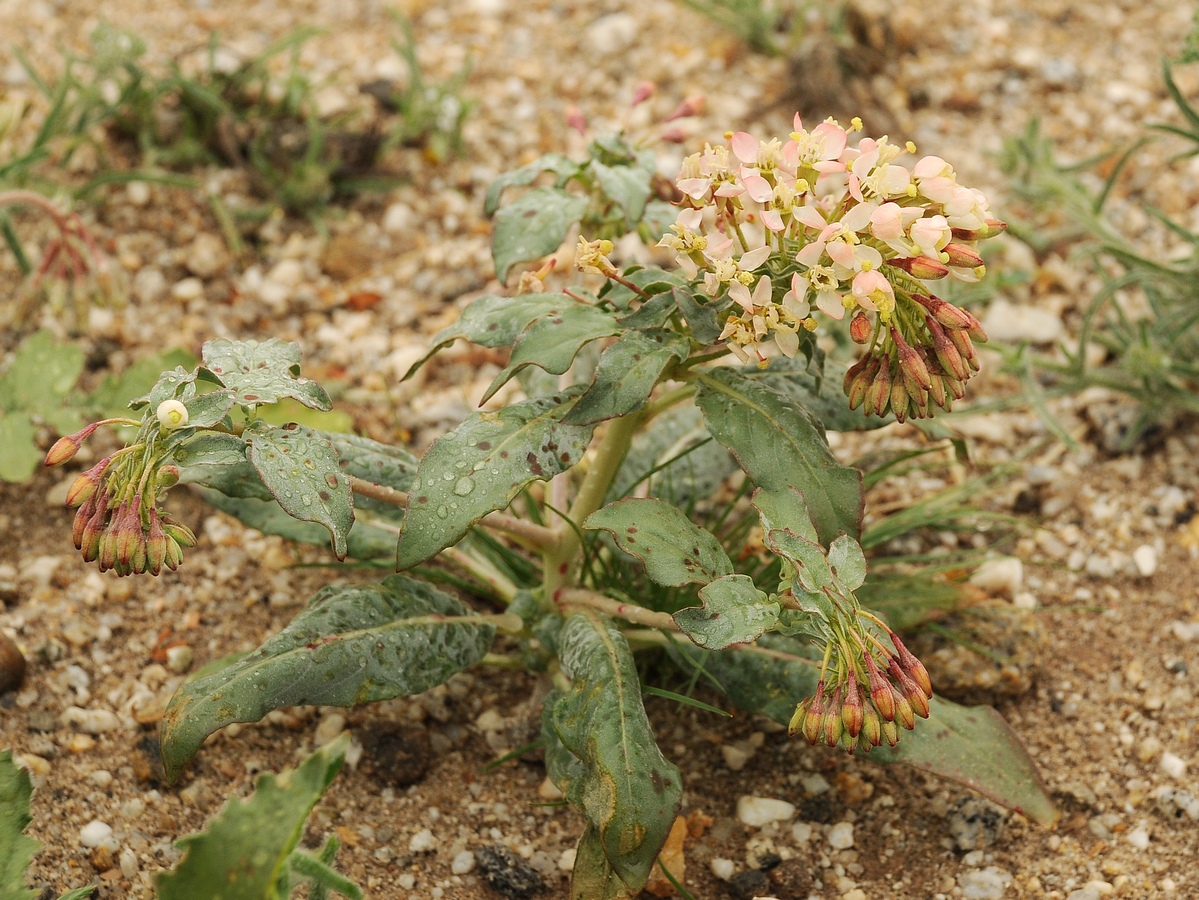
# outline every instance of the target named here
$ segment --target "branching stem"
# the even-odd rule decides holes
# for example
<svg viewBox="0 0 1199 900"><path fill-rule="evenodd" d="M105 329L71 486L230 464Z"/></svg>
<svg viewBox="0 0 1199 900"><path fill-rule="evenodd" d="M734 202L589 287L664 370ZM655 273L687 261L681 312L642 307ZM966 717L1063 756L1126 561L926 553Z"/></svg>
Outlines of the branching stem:
<svg viewBox="0 0 1199 900"><path fill-rule="evenodd" d="M555 599L560 606L580 605L589 607L605 614L620 618L633 623L653 628L674 631L680 630L668 613L654 611L632 604L625 603L590 590L571 588L564 588L557 592Z"/></svg>

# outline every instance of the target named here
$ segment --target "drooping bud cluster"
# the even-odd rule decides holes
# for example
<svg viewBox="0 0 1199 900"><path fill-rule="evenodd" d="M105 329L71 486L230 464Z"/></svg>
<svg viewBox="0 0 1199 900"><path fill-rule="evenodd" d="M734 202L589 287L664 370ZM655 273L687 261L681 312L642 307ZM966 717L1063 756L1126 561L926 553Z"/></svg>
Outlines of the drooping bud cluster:
<svg viewBox="0 0 1199 900"><path fill-rule="evenodd" d="M66 495L66 506L78 509L73 523L73 540L86 562L98 562L101 572L111 570L121 576L148 572L156 576L165 568L175 570L183 560L183 548L196 545L195 533L156 507L159 496L179 481L180 469L172 464L161 465L164 454L155 432L171 430L160 419L173 423L187 416L172 407L155 415L152 426L143 428L142 439L101 460L74 480ZM122 419L94 423L77 433L60 439L50 450L45 461L47 466L59 465L73 457L84 440L102 424L142 425L132 420Z"/></svg>
<svg viewBox="0 0 1199 900"><path fill-rule="evenodd" d="M928 718L932 689L926 669L893 632L887 631L895 651L887 651L880 642L870 639L859 644L854 652L844 643L835 659L826 660L815 694L799 703L788 728L791 734L801 734L812 745L822 743L831 748L839 745L852 754L858 749L867 753L885 741L893 747L899 742L899 728L914 730L916 717Z"/></svg>
<svg viewBox="0 0 1199 900"><path fill-rule="evenodd" d="M817 329L816 311L839 321L850 311L853 340L869 344L878 377L867 382L878 396L871 408L880 415L889 406L904 416L919 414L964 384L975 357L969 339L986 340L976 319L932 296L922 281L950 276L976 282L985 272L976 241L1002 233L1006 225L989 217L985 195L958 184L953 169L940 157L921 157L911 169L895 162L915 145L904 148L866 137L850 147L849 134L862 128L856 118L848 130L831 118L807 132L797 115L790 141L762 141L744 132L732 134L727 145L711 146L685 160L677 183L683 208L660 245L675 250L681 265L718 301L728 299L731 308L721 338L740 358L766 364L765 348L772 343L787 357L799 351L801 330ZM896 383L903 384L901 402L880 402Z"/></svg>
<svg viewBox="0 0 1199 900"><path fill-rule="evenodd" d="M954 400L965 397L965 384L980 367L973 342L985 342L987 337L977 319L966 311L936 297L910 294L922 314L904 316L907 328L900 329L898 315L888 327L857 342L865 343L874 337L870 350L845 373L844 387L851 409L861 407L864 414L881 416L891 411L901 423L908 418L925 418L935 414L934 406L950 411ZM851 335L858 339L856 318L851 325Z"/></svg>

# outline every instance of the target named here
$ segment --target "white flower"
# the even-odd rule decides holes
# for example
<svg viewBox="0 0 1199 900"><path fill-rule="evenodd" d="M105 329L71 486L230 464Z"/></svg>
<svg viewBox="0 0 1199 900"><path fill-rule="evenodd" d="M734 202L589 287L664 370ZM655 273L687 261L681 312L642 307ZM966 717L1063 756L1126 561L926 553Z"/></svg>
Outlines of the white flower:
<svg viewBox="0 0 1199 900"><path fill-rule="evenodd" d="M183 403L175 399L161 401L156 410L156 416L162 428L168 430L174 430L186 426L189 418L188 410Z"/></svg>

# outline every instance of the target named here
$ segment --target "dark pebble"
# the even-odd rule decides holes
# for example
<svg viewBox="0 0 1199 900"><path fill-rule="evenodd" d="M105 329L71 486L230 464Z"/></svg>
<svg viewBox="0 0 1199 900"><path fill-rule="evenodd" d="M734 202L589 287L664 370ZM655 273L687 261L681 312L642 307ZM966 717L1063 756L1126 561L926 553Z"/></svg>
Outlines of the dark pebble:
<svg viewBox="0 0 1199 900"><path fill-rule="evenodd" d="M159 741L154 735L147 734L137 742L130 755L130 762L135 778L139 783L155 785L164 785L166 780Z"/></svg>
<svg viewBox="0 0 1199 900"><path fill-rule="evenodd" d="M397 787L407 787L422 781L431 763L431 748L428 730L420 726L412 726L389 722L378 722L370 725L356 733L365 749L360 766L366 774L376 780Z"/></svg>
<svg viewBox="0 0 1199 900"><path fill-rule="evenodd" d="M17 645L9 638L0 631L0 695L19 689L24 680L26 672L26 661Z"/></svg>
<svg viewBox="0 0 1199 900"><path fill-rule="evenodd" d="M523 860L502 844L494 844L475 852L476 862L479 870L490 887L497 893L508 900L527 900L544 890L544 884L539 873Z"/></svg>
<svg viewBox="0 0 1199 900"><path fill-rule="evenodd" d="M735 900L748 900L768 894L770 886L769 880L765 873L757 869L751 869L736 874L729 881L729 888Z"/></svg>

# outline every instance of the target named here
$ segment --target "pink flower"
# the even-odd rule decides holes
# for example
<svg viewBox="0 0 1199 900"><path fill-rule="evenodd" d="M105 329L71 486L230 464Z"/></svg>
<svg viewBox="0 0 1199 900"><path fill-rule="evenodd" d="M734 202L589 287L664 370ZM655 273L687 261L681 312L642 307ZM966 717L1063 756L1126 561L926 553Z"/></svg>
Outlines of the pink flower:
<svg viewBox="0 0 1199 900"><path fill-rule="evenodd" d="M909 235L912 241L923 255L935 260L940 259L939 252L951 239L950 227L945 216L938 215L922 218L913 222L909 230Z"/></svg>
<svg viewBox="0 0 1199 900"><path fill-rule="evenodd" d="M864 309L878 312L885 322L889 318L895 303L893 289L883 274L876 270L862 271L854 277L851 290L854 300Z"/></svg>

